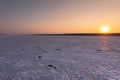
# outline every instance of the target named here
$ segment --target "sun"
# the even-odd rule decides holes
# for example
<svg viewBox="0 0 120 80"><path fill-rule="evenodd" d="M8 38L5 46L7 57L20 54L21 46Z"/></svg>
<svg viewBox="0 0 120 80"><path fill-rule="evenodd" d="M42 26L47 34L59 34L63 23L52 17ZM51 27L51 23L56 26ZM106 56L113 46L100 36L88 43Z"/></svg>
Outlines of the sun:
<svg viewBox="0 0 120 80"><path fill-rule="evenodd" d="M103 26L101 29L102 32L104 33L108 33L110 29L109 26Z"/></svg>

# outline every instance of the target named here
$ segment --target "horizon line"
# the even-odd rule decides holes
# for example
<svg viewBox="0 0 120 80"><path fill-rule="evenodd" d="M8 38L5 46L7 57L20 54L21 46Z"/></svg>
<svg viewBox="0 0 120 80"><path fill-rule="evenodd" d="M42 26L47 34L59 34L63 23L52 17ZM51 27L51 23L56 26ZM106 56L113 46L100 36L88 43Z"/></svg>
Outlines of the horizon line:
<svg viewBox="0 0 120 80"><path fill-rule="evenodd" d="M120 33L34 33L28 34L30 33L27 34L26 32L26 35L120 35ZM15 35L13 34L3 34L1 33L0 35ZM17 34L20 35L25 35L23 34Z"/></svg>
<svg viewBox="0 0 120 80"><path fill-rule="evenodd" d="M76 36L120 36L120 33L65 33L61 34L30 34L33 35L54 35L52 36L56 35L61 36L59 35L63 36L61 35L65 36L63 35L69 36L73 36L71 35Z"/></svg>

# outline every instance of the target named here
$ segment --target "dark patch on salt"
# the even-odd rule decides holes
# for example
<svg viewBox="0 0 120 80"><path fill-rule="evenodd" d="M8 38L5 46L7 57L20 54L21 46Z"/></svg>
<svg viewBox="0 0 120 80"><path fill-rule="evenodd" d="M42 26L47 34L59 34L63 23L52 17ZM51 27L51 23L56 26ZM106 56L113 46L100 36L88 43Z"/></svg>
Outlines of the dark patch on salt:
<svg viewBox="0 0 120 80"><path fill-rule="evenodd" d="M63 49L56 49L57 51L61 51Z"/></svg>
<svg viewBox="0 0 120 80"><path fill-rule="evenodd" d="M39 60L41 57L42 56L38 56Z"/></svg>
<svg viewBox="0 0 120 80"><path fill-rule="evenodd" d="M96 53L99 53L103 51L103 50L98 49L97 51L96 49Z"/></svg>
<svg viewBox="0 0 120 80"><path fill-rule="evenodd" d="M48 66L55 69L56 70L58 68L53 65L49 64Z"/></svg>
<svg viewBox="0 0 120 80"><path fill-rule="evenodd" d="M21 49L19 50L23 50L25 49Z"/></svg>

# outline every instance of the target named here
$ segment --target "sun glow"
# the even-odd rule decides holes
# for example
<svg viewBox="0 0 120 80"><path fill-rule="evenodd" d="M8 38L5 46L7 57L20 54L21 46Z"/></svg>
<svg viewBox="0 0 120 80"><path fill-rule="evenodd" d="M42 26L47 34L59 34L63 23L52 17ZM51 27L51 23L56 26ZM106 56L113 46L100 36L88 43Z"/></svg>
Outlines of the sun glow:
<svg viewBox="0 0 120 80"><path fill-rule="evenodd" d="M101 29L102 32L104 33L108 33L110 29L108 26L103 26Z"/></svg>

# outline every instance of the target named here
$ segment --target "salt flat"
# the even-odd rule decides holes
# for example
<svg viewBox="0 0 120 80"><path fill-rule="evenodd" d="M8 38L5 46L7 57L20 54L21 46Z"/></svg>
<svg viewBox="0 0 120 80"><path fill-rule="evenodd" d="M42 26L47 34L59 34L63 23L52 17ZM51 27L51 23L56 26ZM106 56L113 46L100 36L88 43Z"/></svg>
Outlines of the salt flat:
<svg viewBox="0 0 120 80"><path fill-rule="evenodd" d="M120 37L118 36L50 36L30 35L0 35L0 80L120 80Z"/></svg>

